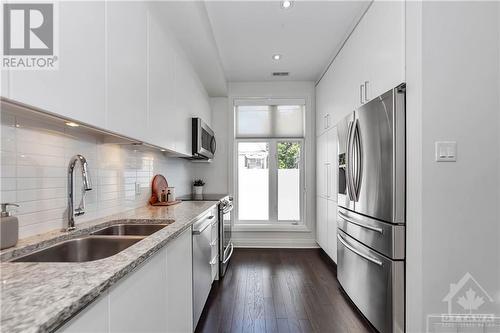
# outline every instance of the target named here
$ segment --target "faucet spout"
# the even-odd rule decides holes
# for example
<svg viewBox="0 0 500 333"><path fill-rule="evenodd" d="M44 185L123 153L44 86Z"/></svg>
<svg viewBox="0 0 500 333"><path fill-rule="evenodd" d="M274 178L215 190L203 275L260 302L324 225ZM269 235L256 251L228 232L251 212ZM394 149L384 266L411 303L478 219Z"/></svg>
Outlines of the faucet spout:
<svg viewBox="0 0 500 333"><path fill-rule="evenodd" d="M74 216L79 216L85 214L85 198L86 192L92 190L92 185L88 169L88 164L84 156L78 154L78 155L73 156L70 160L68 168L68 222L67 226L66 231L70 231L75 229L75 223ZM79 206L75 211L74 206L74 178L73 176L75 167L77 162L80 162L82 171L82 175L83 185L82 198Z"/></svg>

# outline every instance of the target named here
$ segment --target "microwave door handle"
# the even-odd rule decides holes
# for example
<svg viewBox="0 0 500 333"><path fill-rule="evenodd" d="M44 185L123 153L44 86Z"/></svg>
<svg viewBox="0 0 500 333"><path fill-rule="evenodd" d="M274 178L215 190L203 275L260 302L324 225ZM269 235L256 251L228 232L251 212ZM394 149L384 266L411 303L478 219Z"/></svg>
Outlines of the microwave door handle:
<svg viewBox="0 0 500 333"><path fill-rule="evenodd" d="M210 149L212 154L215 154L217 147L215 136L212 136L211 139L210 145Z"/></svg>

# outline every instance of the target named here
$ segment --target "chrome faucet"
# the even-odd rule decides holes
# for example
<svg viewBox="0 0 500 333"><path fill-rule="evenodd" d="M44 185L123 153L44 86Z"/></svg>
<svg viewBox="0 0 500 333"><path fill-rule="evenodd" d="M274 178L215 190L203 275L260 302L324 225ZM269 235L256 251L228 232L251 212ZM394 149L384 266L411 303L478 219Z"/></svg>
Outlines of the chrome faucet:
<svg viewBox="0 0 500 333"><path fill-rule="evenodd" d="M66 231L70 231L75 229L75 225L74 216L80 216L84 214L85 204L85 198L86 192L91 190L92 186L88 169L88 165L86 159L81 155L76 155L71 158L69 163L68 170L68 222L67 226ZM82 197L78 208L75 211L73 207L73 202L74 196L73 189L74 185L73 176L75 165L79 161L82 167L82 176L83 182Z"/></svg>

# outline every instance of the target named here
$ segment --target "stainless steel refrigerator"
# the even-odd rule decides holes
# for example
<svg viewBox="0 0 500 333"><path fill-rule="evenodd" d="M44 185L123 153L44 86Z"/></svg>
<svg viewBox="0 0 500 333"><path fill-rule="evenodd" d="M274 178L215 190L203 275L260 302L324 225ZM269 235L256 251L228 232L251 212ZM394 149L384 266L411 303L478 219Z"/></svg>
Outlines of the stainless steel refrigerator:
<svg viewBox="0 0 500 333"><path fill-rule="evenodd" d="M349 297L375 328L382 332L404 332L405 296L405 206L406 202L405 149L405 85L403 84L366 103L350 114L337 125L339 139L338 156L339 164L338 211L337 221L338 229L337 256L338 280Z"/></svg>

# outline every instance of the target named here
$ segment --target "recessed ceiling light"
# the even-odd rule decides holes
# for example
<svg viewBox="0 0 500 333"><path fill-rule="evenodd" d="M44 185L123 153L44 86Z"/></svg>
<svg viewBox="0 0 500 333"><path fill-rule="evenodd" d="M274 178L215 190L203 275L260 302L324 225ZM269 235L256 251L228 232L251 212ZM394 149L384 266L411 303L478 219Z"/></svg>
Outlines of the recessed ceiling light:
<svg viewBox="0 0 500 333"><path fill-rule="evenodd" d="M276 61L281 59L281 55L279 54L275 54L272 56L273 60L277 60Z"/></svg>
<svg viewBox="0 0 500 333"><path fill-rule="evenodd" d="M291 3L293 2L289 0L285 0L281 2L281 6L283 9L287 9L291 8L293 3Z"/></svg>
<svg viewBox="0 0 500 333"><path fill-rule="evenodd" d="M163 152L166 152L166 149L162 149L159 151Z"/></svg>
<svg viewBox="0 0 500 333"><path fill-rule="evenodd" d="M67 126L74 127L79 127L79 124L78 124L74 122L67 122L65 123Z"/></svg>

